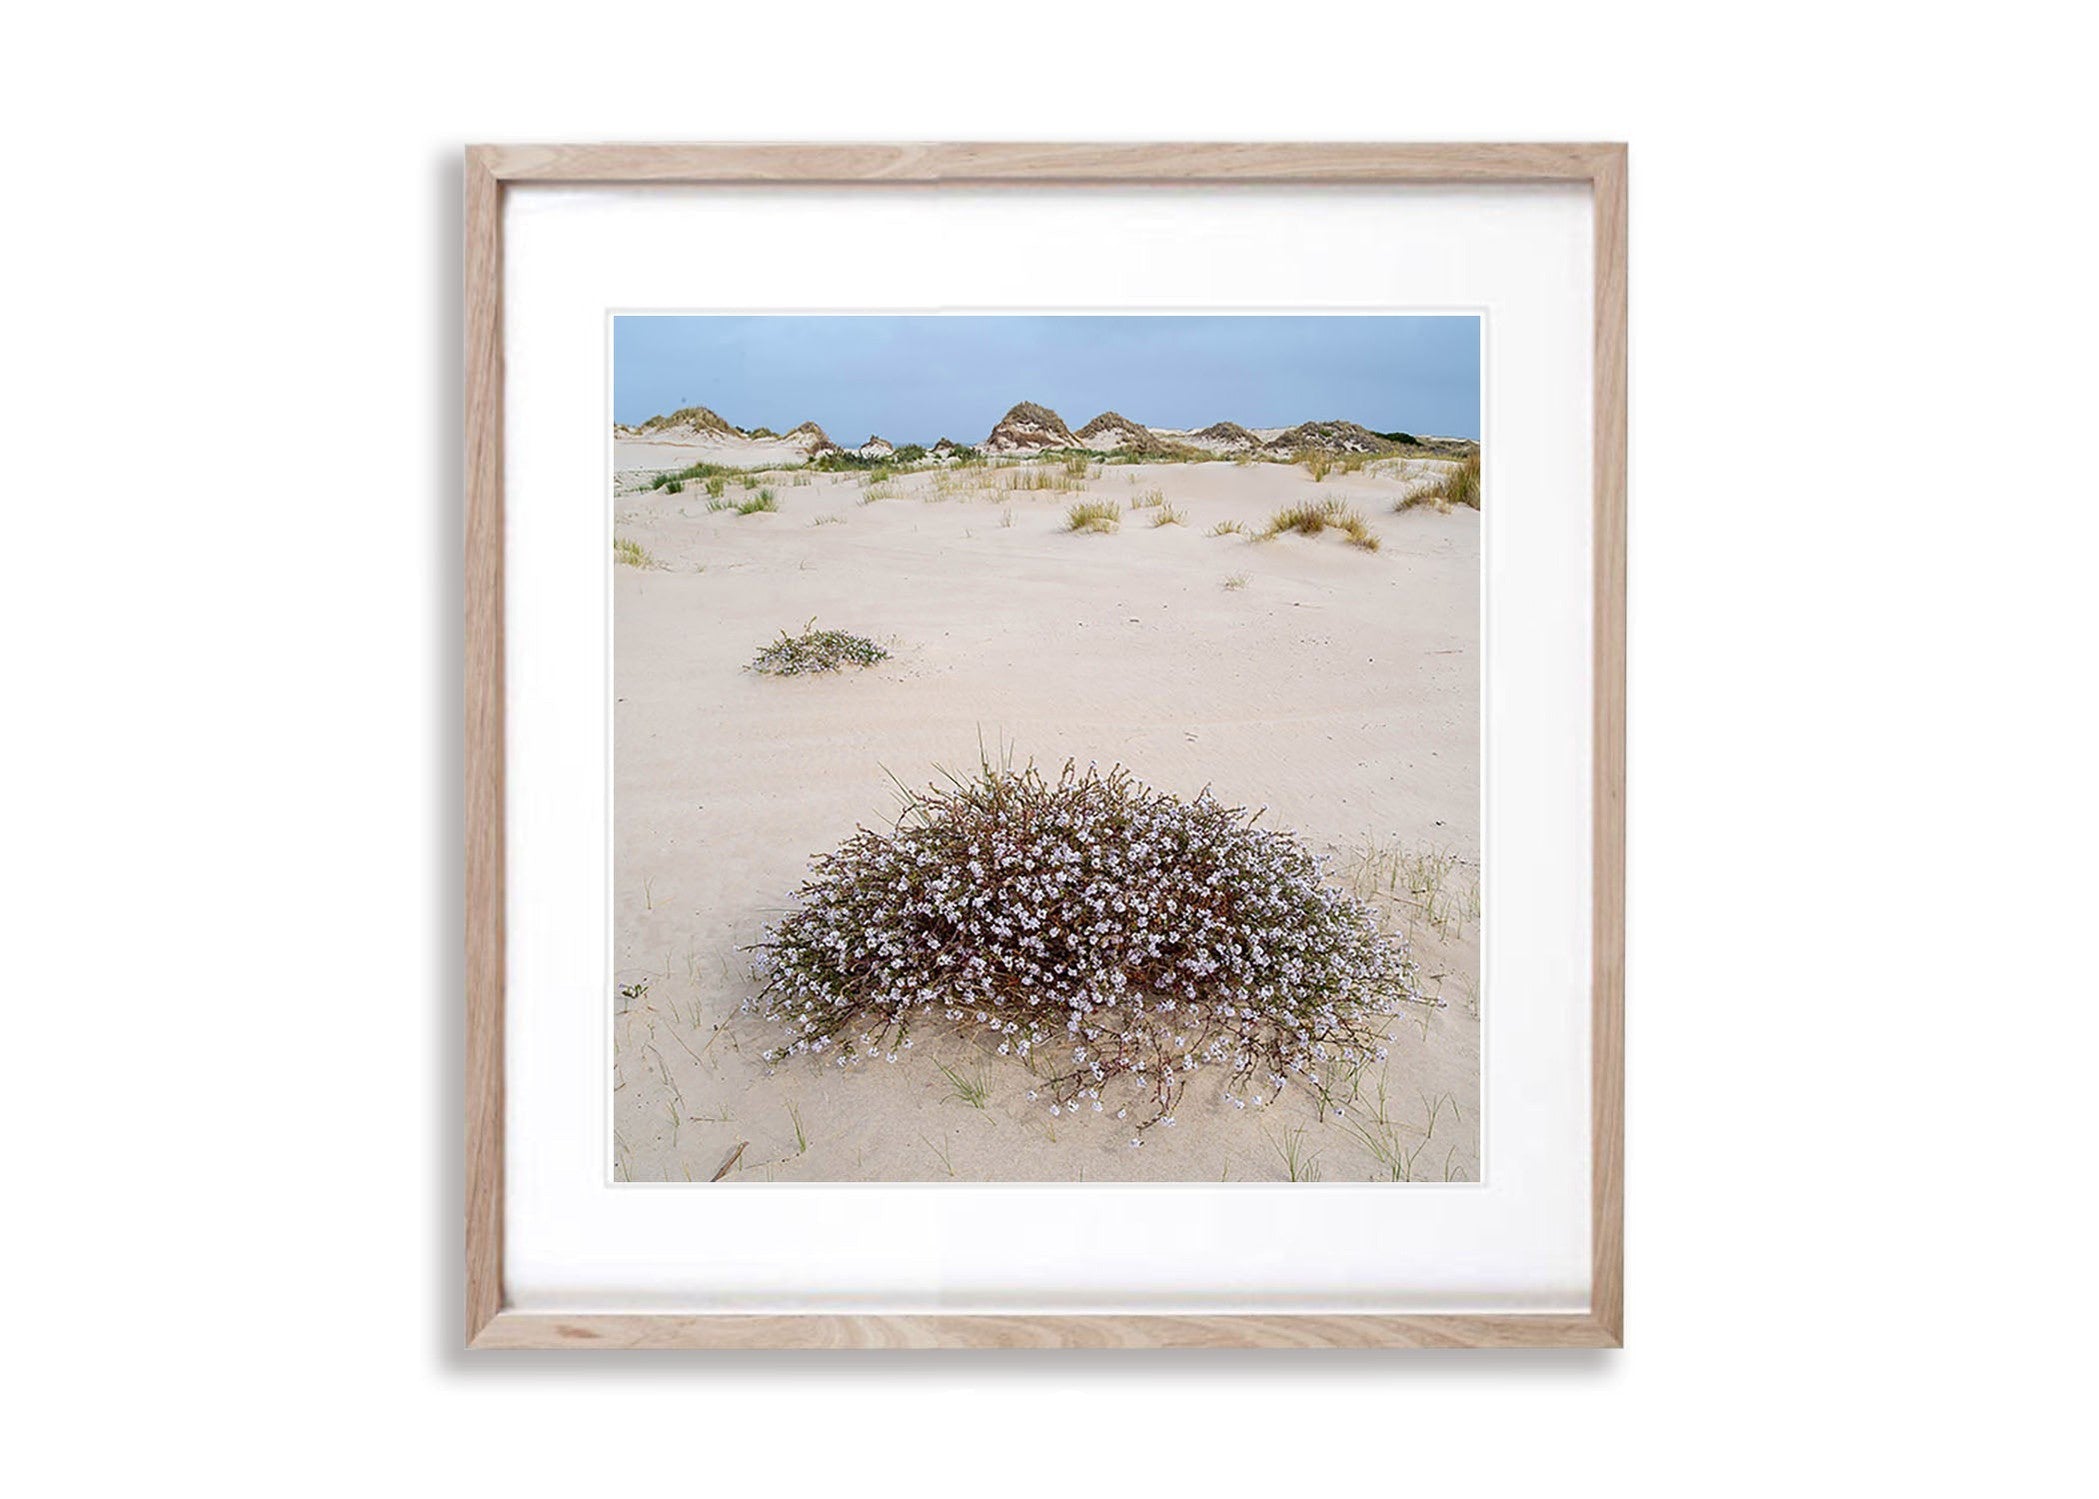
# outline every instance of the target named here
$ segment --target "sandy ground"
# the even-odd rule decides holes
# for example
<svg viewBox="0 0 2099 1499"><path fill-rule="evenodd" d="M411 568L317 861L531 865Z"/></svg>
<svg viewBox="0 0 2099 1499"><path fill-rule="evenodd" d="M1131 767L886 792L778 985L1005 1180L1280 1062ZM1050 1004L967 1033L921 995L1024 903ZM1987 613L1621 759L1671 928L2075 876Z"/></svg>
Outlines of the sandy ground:
<svg viewBox="0 0 2099 1499"><path fill-rule="evenodd" d="M1075 1180L1479 1179L1478 925L1464 907L1479 886L1479 514L1390 509L1407 484L1391 474L1335 474L1316 486L1302 468L1216 463L1098 469L1083 492L1125 504L1119 532L1081 535L1061 529L1074 493L997 490L1016 469L908 475L871 490L855 475L771 475L778 513L709 512L703 489L615 495L615 534L648 548L651 566L615 565L616 951L615 1039L615 1169L622 1180L707 1182L741 1144L730 1181ZM1448 1005L1396 1023L1390 1059L1342 1121L1294 1091L1269 1109L1229 1109L1220 1076L1199 1075L1169 1130L1153 1130L1138 1151L1112 1123L1049 1119L1019 1064L930 1033L899 1064L843 1072L801 1058L770 1073L760 1056L777 1032L739 1007L754 991L744 951L785 908L811 857L895 815L894 775L915 786L976 763L980 741L1054 769L1068 759L1124 764L1149 784L1190 796L1206 785L1334 856L1344 884L1371 854L1440 852L1452 858L1434 920L1415 898L1380 897ZM882 640L892 659L838 675L777 679L743 670L760 646L811 621ZM1383 542L1374 555L1327 534L1262 541L1204 534L1227 517L1256 528L1282 503L1338 495L1358 503ZM1128 501L1156 487L1187 522L1158 528ZM940 1061L989 1086L983 1108L957 1099Z"/></svg>

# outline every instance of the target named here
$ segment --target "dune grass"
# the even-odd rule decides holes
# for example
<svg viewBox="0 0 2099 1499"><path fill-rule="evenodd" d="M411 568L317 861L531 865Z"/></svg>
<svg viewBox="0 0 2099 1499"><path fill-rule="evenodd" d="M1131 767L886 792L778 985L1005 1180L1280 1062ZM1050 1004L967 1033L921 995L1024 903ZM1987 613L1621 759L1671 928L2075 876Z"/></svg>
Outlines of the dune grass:
<svg viewBox="0 0 2099 1499"><path fill-rule="evenodd" d="M1305 1130L1302 1125L1284 1129L1280 1139L1276 1142L1278 1152L1284 1163L1287 1179L1292 1182L1317 1182L1323 1178L1318 1163L1320 1153L1307 1149L1304 1140Z"/></svg>
<svg viewBox="0 0 2099 1499"><path fill-rule="evenodd" d="M1096 500L1076 503L1067 508L1066 529L1074 533L1097 532L1112 532L1120 526L1121 508L1117 502Z"/></svg>
<svg viewBox="0 0 2099 1499"><path fill-rule="evenodd" d="M1044 467L1020 467L1005 471L1000 475L998 487L1010 491L1059 491L1071 488L1066 473Z"/></svg>
<svg viewBox="0 0 2099 1499"><path fill-rule="evenodd" d="M1359 510L1338 496L1319 502L1301 502L1278 509L1261 535L1261 539L1269 539L1293 532L1314 538L1330 528L1341 531L1349 544L1374 553L1382 545Z"/></svg>
<svg viewBox="0 0 2099 1499"><path fill-rule="evenodd" d="M1340 1126L1370 1153L1387 1181L1408 1182L1439 1179L1446 1182L1466 1180L1464 1168L1456 1163L1457 1143L1448 1141L1439 1167L1430 1149L1437 1127L1447 1110L1453 1121L1462 1123L1464 1117L1455 1097L1447 1092L1434 1096L1419 1091L1424 1119L1423 1125L1406 1124L1393 1119L1383 1078L1377 1080L1375 1100L1352 1112L1331 1090L1321 1100L1334 1111Z"/></svg>
<svg viewBox="0 0 2099 1499"><path fill-rule="evenodd" d="M1443 514L1458 506L1479 510L1481 506L1481 456L1476 452L1468 455L1452 467L1440 470L1395 503L1394 511L1403 512L1422 506L1432 506Z"/></svg>
<svg viewBox="0 0 2099 1499"><path fill-rule="evenodd" d="M678 470L655 475L647 486L653 490L669 489L672 493L681 492L684 482L695 479L709 480L709 493L716 493L713 482L734 474L738 471L721 465L699 462Z"/></svg>
<svg viewBox="0 0 2099 1499"><path fill-rule="evenodd" d="M1247 528L1244 523L1235 519L1228 519L1217 523L1205 535L1212 537L1247 534Z"/></svg>
<svg viewBox="0 0 2099 1499"><path fill-rule="evenodd" d="M1244 572L1226 576L1222 585L1227 591L1238 591L1248 586L1249 578Z"/></svg>
<svg viewBox="0 0 2099 1499"><path fill-rule="evenodd" d="M768 486L758 489L756 494L734 506L735 512L740 516L763 512L777 512L778 506L774 490Z"/></svg>
<svg viewBox="0 0 2099 1499"><path fill-rule="evenodd" d="M1313 449L1305 454L1301 461L1303 466L1315 483L1322 482L1335 466L1334 456L1323 449Z"/></svg>
<svg viewBox="0 0 2099 1499"><path fill-rule="evenodd" d="M1163 489L1152 488L1141 492L1131 499L1130 505L1133 510L1162 507L1166 504Z"/></svg>
<svg viewBox="0 0 2099 1499"><path fill-rule="evenodd" d="M615 563L641 569L654 569L661 565L642 543L630 539L616 537L613 543L613 552Z"/></svg>
<svg viewBox="0 0 2099 1499"><path fill-rule="evenodd" d="M1186 521L1185 512L1170 504L1164 504L1157 507L1152 516L1152 524L1155 529L1170 525L1184 525Z"/></svg>
<svg viewBox="0 0 2099 1499"><path fill-rule="evenodd" d="M1350 887L1360 897L1398 907L1410 931L1417 935L1426 930L1447 941L1463 937L1466 927L1477 923L1483 910L1479 867L1446 847L1396 842L1368 844L1351 850L1342 865Z"/></svg>
<svg viewBox="0 0 2099 1499"><path fill-rule="evenodd" d="M957 1101L980 1110L987 1108L989 1089L981 1074L966 1075L945 1063L936 1062L937 1067L952 1089L948 1100Z"/></svg>

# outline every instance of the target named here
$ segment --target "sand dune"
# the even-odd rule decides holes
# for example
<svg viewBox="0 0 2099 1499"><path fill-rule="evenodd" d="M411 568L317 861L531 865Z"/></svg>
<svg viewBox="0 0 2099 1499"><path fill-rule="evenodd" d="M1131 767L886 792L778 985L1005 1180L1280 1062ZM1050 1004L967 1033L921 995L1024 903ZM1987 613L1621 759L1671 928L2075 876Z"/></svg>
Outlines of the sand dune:
<svg viewBox="0 0 2099 1499"><path fill-rule="evenodd" d="M684 433L676 436L640 435L615 435L614 462L615 470L653 473L673 471L701 462L736 468L758 468L801 465L809 455L807 443L789 438L752 438L734 434Z"/></svg>

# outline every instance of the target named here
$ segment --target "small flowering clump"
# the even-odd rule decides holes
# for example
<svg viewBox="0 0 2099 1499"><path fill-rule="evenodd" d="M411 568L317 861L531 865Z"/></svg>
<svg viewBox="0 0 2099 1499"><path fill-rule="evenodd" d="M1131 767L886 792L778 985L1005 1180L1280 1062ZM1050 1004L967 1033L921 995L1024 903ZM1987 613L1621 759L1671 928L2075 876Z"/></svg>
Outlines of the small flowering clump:
<svg viewBox="0 0 2099 1499"><path fill-rule="evenodd" d="M762 673L784 676L840 670L846 664L868 666L888 658L889 652L874 641L837 630L818 631L808 627L801 635L791 637L783 630L779 639L761 650L748 669Z"/></svg>
<svg viewBox="0 0 2099 1499"><path fill-rule="evenodd" d="M756 947L762 992L750 1005L789 1033L766 1060L816 1054L841 1066L893 1054L915 1024L976 1033L1041 1076L1037 1092L1052 1114L1128 1118L1130 1103L1102 1104L1111 1084L1149 1115L1136 1128L1168 1123L1190 1076L1207 1067L1222 1068L1233 1089L1271 1099L1292 1079L1318 1090L1324 1073L1384 1059L1384 1017L1425 1000L1405 942L1380 930L1374 908L1323 882L1321 864L1291 835L1256 827L1254 818L1203 793L1190 802L1144 787L1123 770L1064 769L1059 779L985 765L978 777L910 796L893 832L861 832L817 861L793 911Z"/></svg>

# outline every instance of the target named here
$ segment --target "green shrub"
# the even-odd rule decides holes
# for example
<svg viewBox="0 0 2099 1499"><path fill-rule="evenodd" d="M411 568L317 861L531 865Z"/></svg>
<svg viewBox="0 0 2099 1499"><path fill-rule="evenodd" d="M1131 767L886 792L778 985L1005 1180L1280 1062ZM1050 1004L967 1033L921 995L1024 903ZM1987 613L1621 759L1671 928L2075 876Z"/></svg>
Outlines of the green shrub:
<svg viewBox="0 0 2099 1499"><path fill-rule="evenodd" d="M837 630L815 631L813 619L800 635L790 636L783 630L778 640L762 649L750 665L750 670L764 674L787 676L836 671L847 665L870 666L889 657L890 652L872 640Z"/></svg>

